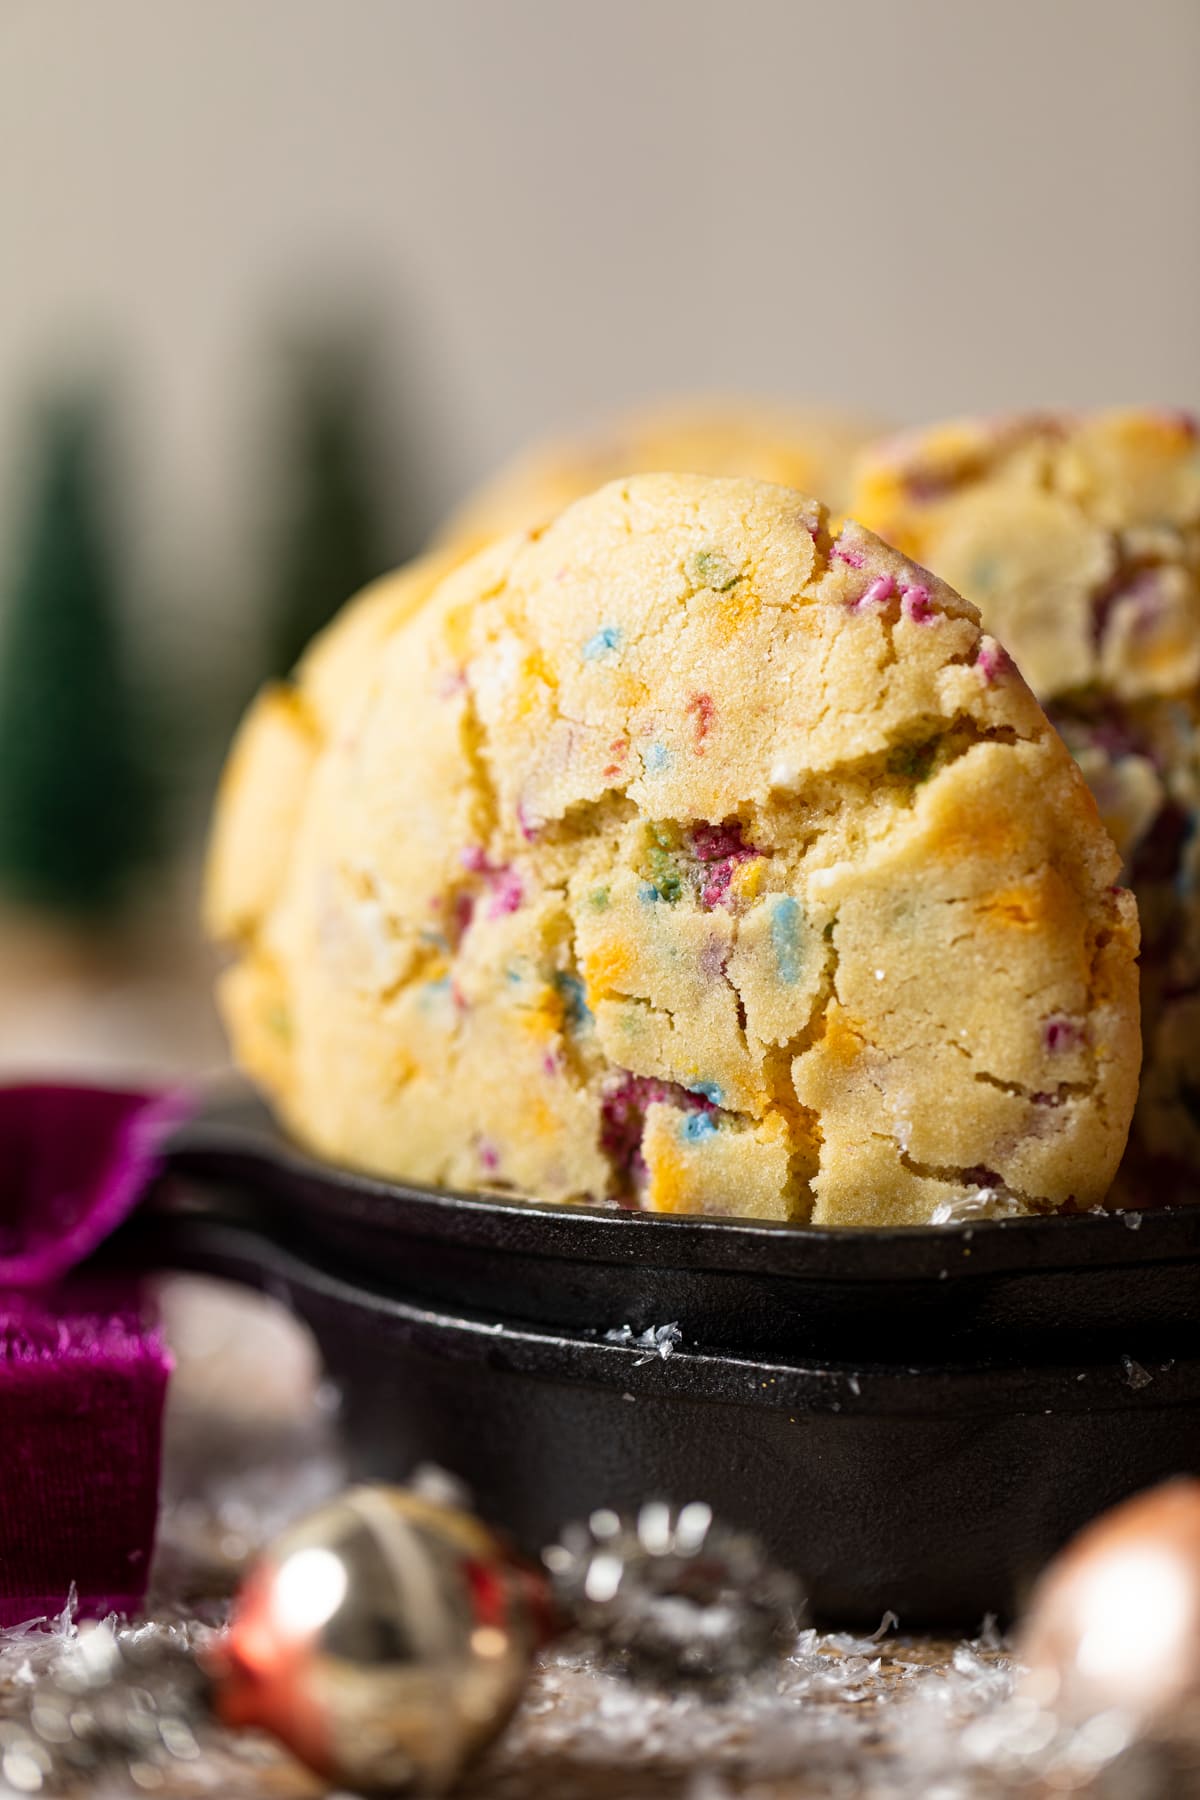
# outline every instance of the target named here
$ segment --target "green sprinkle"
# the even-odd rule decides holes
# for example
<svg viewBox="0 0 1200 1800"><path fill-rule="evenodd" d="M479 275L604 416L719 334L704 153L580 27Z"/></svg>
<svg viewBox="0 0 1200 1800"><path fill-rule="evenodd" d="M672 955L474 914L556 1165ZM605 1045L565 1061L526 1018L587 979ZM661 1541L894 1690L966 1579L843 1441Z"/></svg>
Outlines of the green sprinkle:
<svg viewBox="0 0 1200 1800"><path fill-rule="evenodd" d="M669 851L655 845L649 849L646 860L650 880L662 900L672 903L678 902L682 892L682 879Z"/></svg>
<svg viewBox="0 0 1200 1800"><path fill-rule="evenodd" d="M576 976L563 971L554 975L554 986L563 1000L565 1021L569 1028L577 1031L592 1023L593 1016L586 1003L584 983Z"/></svg>
<svg viewBox="0 0 1200 1800"><path fill-rule="evenodd" d="M1001 571L999 560L991 555L977 559L972 565L964 593L973 591L989 593L996 587Z"/></svg>
<svg viewBox="0 0 1200 1800"><path fill-rule="evenodd" d="M889 754L886 765L888 773L920 784L928 778L932 771L938 748L937 739L922 743L900 745Z"/></svg>
<svg viewBox="0 0 1200 1800"><path fill-rule="evenodd" d="M600 912L607 909L610 899L610 889L606 886L599 886L590 890L588 897L589 903L593 910Z"/></svg>
<svg viewBox="0 0 1200 1800"><path fill-rule="evenodd" d="M680 876L673 870L662 870L656 875L655 885L662 900L673 904L679 900L682 890L682 884Z"/></svg>
<svg viewBox="0 0 1200 1800"><path fill-rule="evenodd" d="M706 549L694 553L688 561L687 570L690 577L697 585L719 593L728 592L742 577L742 572L734 567L720 551Z"/></svg>

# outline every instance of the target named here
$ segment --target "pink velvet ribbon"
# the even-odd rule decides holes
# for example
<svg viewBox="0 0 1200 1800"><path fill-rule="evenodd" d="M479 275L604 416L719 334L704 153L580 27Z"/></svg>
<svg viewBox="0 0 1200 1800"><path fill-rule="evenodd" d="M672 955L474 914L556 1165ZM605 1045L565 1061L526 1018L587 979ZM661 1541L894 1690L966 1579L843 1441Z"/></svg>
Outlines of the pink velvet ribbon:
<svg viewBox="0 0 1200 1800"><path fill-rule="evenodd" d="M0 1627L61 1610L73 1584L82 1615L136 1611L145 1595L157 1514L163 1411L170 1357L145 1292L134 1274L80 1270L91 1253L126 1219L163 1172L165 1139L191 1108L186 1095L65 1085L28 1084L0 1088L0 1446Z"/></svg>

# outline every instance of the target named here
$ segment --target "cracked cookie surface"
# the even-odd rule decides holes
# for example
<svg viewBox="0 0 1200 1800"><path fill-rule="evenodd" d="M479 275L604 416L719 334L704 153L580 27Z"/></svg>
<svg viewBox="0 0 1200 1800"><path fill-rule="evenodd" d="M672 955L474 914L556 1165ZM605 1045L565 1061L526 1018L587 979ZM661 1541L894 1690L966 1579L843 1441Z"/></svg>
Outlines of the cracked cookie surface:
<svg viewBox="0 0 1200 1800"><path fill-rule="evenodd" d="M1136 913L1082 777L1001 648L981 633L974 607L853 523L833 537L824 509L793 491L751 481L651 475L609 485L537 534L501 542L451 573L417 573L433 590L385 631L332 721L316 715L302 664L296 690L272 690L250 714L223 789L209 870L209 925L236 950L221 991L236 1053L304 1140L332 1159L425 1182L700 1212L866 1226L1094 1203L1104 1195L1124 1143L1137 1077Z"/></svg>
<svg viewBox="0 0 1200 1800"><path fill-rule="evenodd" d="M1142 922L1141 986L1146 1054L1137 1113L1120 1184L1123 1201L1192 1200L1200 1167L1200 615L1200 438L1195 420L1177 413L1129 409L1080 417L1013 417L936 426L875 447L860 462L850 509L887 540L931 567L980 606L986 626L1004 641L1076 757L1124 858L1123 878L1136 893Z"/></svg>

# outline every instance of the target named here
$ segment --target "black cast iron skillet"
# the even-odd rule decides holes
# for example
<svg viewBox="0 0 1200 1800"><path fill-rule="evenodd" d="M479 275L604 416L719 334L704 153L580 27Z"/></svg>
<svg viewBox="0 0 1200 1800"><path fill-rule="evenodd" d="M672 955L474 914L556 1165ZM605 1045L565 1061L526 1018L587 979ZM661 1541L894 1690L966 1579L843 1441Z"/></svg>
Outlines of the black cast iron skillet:
<svg viewBox="0 0 1200 1800"><path fill-rule="evenodd" d="M1200 1208L896 1230L816 1230L463 1196L380 1181L319 1164L285 1140L258 1104L243 1100L211 1110L176 1133L162 1190L121 1236L114 1254L231 1276L280 1296L310 1323L341 1393L357 1474L400 1479L421 1461L436 1461L468 1482L482 1511L531 1550L596 1505L704 1497L725 1519L751 1527L806 1580L817 1617L872 1626L889 1607L908 1625L976 1626L987 1611L1010 1617L1045 1558L1102 1507L1170 1473L1200 1470ZM622 1340L673 1323L679 1340L671 1354Z"/></svg>

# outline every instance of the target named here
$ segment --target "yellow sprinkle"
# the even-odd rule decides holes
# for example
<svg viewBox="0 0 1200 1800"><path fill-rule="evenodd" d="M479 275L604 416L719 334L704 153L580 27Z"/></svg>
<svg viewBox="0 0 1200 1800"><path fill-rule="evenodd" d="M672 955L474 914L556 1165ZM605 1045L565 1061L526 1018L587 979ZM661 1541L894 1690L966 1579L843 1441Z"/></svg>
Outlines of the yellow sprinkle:
<svg viewBox="0 0 1200 1800"><path fill-rule="evenodd" d="M475 611L474 605L456 608L447 614L443 625L444 639L453 661L462 664L469 657L471 627Z"/></svg>
<svg viewBox="0 0 1200 1800"><path fill-rule="evenodd" d="M561 1124L554 1111L542 1097L536 1096L528 1102L523 1109L523 1119L531 1135L543 1138L553 1137L561 1128Z"/></svg>
<svg viewBox="0 0 1200 1800"><path fill-rule="evenodd" d="M647 1199L649 1210L669 1213L686 1210L685 1169L681 1159L667 1147L661 1146L654 1156L650 1166Z"/></svg>
<svg viewBox="0 0 1200 1800"><path fill-rule="evenodd" d="M620 991L632 967L633 957L629 945L618 939L606 939L596 946L584 959L582 967L588 1005L594 1011L598 1003L614 991Z"/></svg>
<svg viewBox="0 0 1200 1800"><path fill-rule="evenodd" d="M927 855L948 861L966 861L976 857L999 863L1012 858L1022 849L1023 832L1012 816L1001 807L994 805L986 810L970 805L955 804L944 808L933 824L926 841Z"/></svg>
<svg viewBox="0 0 1200 1800"><path fill-rule="evenodd" d="M539 1038L561 1034L564 1021L564 1009L562 997L553 989L545 988L532 1005L518 1005L515 1009L516 1017L521 1026L532 1035Z"/></svg>
<svg viewBox="0 0 1200 1800"><path fill-rule="evenodd" d="M527 655L521 666L517 706L518 715L523 717L529 714L543 697L546 690L554 690L557 686L557 679L540 650L536 649Z"/></svg>
<svg viewBox="0 0 1200 1800"><path fill-rule="evenodd" d="M827 1010L825 1035L822 1041L827 1055L833 1062L846 1066L857 1060L864 1046L859 1027L840 1005L832 1002Z"/></svg>
<svg viewBox="0 0 1200 1800"><path fill-rule="evenodd" d="M740 864L734 871L731 884L735 896L739 899L748 901L757 897L761 891L766 867L766 858L757 858Z"/></svg>

